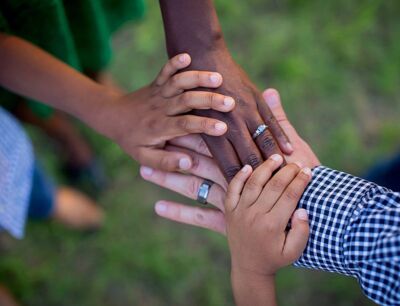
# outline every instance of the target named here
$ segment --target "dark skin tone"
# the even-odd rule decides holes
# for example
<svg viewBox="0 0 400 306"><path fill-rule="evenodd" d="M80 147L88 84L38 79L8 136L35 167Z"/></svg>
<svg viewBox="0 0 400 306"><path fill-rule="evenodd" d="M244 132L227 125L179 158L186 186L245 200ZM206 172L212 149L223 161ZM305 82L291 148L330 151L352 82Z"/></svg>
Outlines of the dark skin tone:
<svg viewBox="0 0 400 306"><path fill-rule="evenodd" d="M263 161L273 154L292 154L292 148L285 134L265 103L260 92L239 65L234 62L226 46L215 9L212 0L160 0L160 5L163 18L166 37L167 50L170 57L183 52L191 53L192 61L189 70L207 70L219 72L223 77L223 82L220 87L211 91L233 97L236 102L236 107L232 112L223 114L210 110L194 110L195 115L205 116L218 119L227 123L228 131L225 135L217 137L202 135L212 154L228 181L232 179L242 166L248 164L255 168L260 165ZM252 136L258 126L265 123L270 127L262 134L253 141Z"/></svg>

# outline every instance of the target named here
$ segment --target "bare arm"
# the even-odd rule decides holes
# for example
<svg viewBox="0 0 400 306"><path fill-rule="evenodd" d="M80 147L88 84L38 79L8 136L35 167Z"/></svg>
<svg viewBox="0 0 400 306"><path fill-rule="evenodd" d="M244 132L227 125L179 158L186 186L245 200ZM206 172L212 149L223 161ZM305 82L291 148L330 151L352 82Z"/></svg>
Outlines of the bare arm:
<svg viewBox="0 0 400 306"><path fill-rule="evenodd" d="M0 33L0 85L19 94L42 102L64 111L78 118L98 132L110 138L121 146L125 151L142 164L166 170L188 170L192 165L191 157L184 153L167 152L163 149L167 141L179 136L194 133L204 133L216 136L224 134L227 129L226 124L215 119L190 115L186 113L196 108L211 109L227 113L235 106L232 98L203 91L183 91L200 87L215 88L221 84L222 78L220 74L205 71L177 72L187 67L191 60L189 54L182 54L170 59L153 82L127 95L112 92L106 87L96 83L39 48L20 38Z"/></svg>
<svg viewBox="0 0 400 306"><path fill-rule="evenodd" d="M244 306L248 305L259 306L277 306L276 300L275 283L274 276L262 276L250 273L248 275L232 270L231 274L231 278L232 288L235 300L237 306Z"/></svg>
<svg viewBox="0 0 400 306"><path fill-rule="evenodd" d="M53 57L27 42L14 36L10 36L0 33L0 85L12 91L47 104L66 112L80 119L93 127L96 123L93 109L99 111L99 107L103 106L105 102L116 96L112 92L83 75L62 62Z"/></svg>
<svg viewBox="0 0 400 306"><path fill-rule="evenodd" d="M292 150L287 138L267 106L263 102L262 96L243 70L234 62L226 46L212 0L159 0L163 17L166 37L167 49L170 57L181 52L189 52L193 59L190 68L196 69L217 71L223 75L223 85L213 91L231 96L236 100L237 106L231 113L221 114L206 110L194 111L198 115L217 118L226 122L229 128L227 133L221 137L213 137L203 136L211 152L217 161L226 178L230 180L244 164L249 164L256 168L265 158L275 153L281 153L280 148L286 153L290 154ZM264 123L268 125L269 129L253 141L252 136L258 126Z"/></svg>

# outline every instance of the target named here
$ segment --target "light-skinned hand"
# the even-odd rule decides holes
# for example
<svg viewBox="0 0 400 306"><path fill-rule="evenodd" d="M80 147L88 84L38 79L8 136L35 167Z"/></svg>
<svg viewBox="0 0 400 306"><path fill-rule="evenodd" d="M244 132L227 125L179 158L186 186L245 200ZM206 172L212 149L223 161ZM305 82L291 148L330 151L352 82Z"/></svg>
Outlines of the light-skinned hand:
<svg viewBox="0 0 400 306"><path fill-rule="evenodd" d="M208 202L218 209L207 208L179 203L170 201L160 201L156 203L155 209L157 214L165 218L178 222L206 228L220 233L225 234L226 230L224 211L224 203L228 184L212 158L210 153L204 141L197 135L191 136L180 137L170 141L170 146L167 146L167 150L183 152L190 154L193 161L193 167L186 173L165 172L146 167L141 167L141 174L144 179L183 195L191 199L196 199L198 190L204 179L208 179L214 182L208 197ZM262 95L293 145L294 150L292 154L284 157L289 164L298 161L304 166L312 168L320 165L320 162L307 143L299 136L294 128L290 123L282 107L279 94L275 89L267 89Z"/></svg>

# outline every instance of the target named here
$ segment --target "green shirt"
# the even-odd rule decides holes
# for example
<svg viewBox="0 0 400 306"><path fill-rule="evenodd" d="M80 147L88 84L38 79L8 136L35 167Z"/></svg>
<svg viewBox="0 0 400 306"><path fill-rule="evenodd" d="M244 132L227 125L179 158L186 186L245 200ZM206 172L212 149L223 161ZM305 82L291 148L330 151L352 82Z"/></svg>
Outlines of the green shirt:
<svg viewBox="0 0 400 306"><path fill-rule="evenodd" d="M112 55L110 38L114 31L118 29L123 23L129 20L136 20L142 17L145 9L144 0L0 0L0 30L25 39L38 46L78 70L88 72L99 72L109 63ZM47 107L34 105L35 114L45 117L52 113ZM10 101L10 95L6 98L0 93L0 102Z"/></svg>

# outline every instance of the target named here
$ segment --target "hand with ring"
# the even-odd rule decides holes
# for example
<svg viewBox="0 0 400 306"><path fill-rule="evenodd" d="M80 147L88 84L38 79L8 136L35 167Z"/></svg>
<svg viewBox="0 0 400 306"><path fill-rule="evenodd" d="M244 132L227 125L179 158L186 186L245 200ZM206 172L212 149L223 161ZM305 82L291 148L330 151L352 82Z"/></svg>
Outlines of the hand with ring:
<svg viewBox="0 0 400 306"><path fill-rule="evenodd" d="M213 159L205 143L198 134L175 139L165 148L170 151L183 152L191 155L193 162L193 166L187 174L160 171L146 167L141 167L141 174L144 179L188 197L192 199L198 199L199 190L205 179L215 183L209 188L207 202L213 205L216 209L205 207L197 207L169 201L158 201L155 207L157 214L165 218L178 222L206 228L225 234L225 226L224 203L228 184L226 180ZM263 95L265 100L291 141L295 151L289 156L284 156L289 163L297 161L301 162L302 166L313 168L320 165L319 160L308 145L297 133L288 120L282 108L279 95L277 91L273 89L267 89Z"/></svg>

